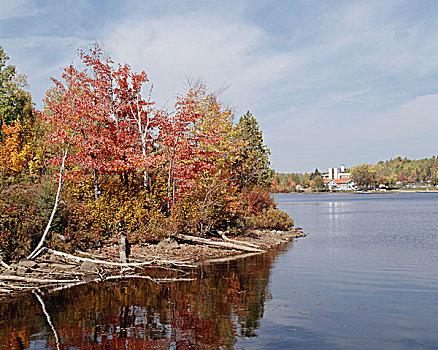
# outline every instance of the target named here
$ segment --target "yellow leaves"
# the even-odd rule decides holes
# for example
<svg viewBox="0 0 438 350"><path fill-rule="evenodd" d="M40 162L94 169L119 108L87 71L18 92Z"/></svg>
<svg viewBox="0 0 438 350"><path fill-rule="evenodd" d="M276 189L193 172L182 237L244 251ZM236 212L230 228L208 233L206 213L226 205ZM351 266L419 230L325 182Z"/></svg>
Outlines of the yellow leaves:
<svg viewBox="0 0 438 350"><path fill-rule="evenodd" d="M31 158L31 149L30 145L25 143L21 135L22 127L20 120L18 118L13 124L9 126L5 124L2 126L2 130L5 136L3 144L0 145L0 167L3 173L7 176L13 177L19 174L22 170L26 168Z"/></svg>

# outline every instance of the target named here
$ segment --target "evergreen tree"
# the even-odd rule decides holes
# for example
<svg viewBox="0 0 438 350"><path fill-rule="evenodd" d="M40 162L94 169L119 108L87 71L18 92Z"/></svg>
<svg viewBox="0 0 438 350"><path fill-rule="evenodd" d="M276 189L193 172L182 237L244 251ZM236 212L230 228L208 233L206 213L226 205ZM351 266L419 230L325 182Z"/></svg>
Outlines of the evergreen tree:
<svg viewBox="0 0 438 350"><path fill-rule="evenodd" d="M267 188L270 186L272 175L272 171L269 167L269 159L270 151L263 141L262 132L259 127L257 121L249 111L239 119L237 126L239 137L245 143L241 153L239 179L239 185L242 187L253 185L258 185Z"/></svg>

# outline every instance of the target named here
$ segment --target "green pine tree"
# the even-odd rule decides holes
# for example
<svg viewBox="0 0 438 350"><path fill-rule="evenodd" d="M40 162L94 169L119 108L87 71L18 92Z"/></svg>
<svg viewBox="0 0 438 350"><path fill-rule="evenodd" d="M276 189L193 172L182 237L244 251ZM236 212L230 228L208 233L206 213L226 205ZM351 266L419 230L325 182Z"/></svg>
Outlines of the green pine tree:
<svg viewBox="0 0 438 350"><path fill-rule="evenodd" d="M239 119L237 126L240 139L244 142L244 146L241 152L241 156L239 178L239 186L244 187L254 185L258 185L267 188L270 186L271 180L274 172L269 168L269 159L270 151L263 141L262 131L260 129L257 121L249 111Z"/></svg>

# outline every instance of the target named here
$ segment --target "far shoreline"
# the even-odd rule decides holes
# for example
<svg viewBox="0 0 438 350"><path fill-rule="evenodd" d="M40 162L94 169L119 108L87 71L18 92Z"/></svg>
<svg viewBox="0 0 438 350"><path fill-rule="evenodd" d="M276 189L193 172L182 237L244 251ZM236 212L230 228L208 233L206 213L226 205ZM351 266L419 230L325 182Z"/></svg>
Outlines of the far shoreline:
<svg viewBox="0 0 438 350"><path fill-rule="evenodd" d="M438 189L425 190L421 189L406 189L404 190L399 189L395 190L388 190L384 191L380 190L355 191L312 191L290 192L271 192L272 195L285 194L340 194L344 194L348 193L355 194L378 194L401 193L438 193Z"/></svg>

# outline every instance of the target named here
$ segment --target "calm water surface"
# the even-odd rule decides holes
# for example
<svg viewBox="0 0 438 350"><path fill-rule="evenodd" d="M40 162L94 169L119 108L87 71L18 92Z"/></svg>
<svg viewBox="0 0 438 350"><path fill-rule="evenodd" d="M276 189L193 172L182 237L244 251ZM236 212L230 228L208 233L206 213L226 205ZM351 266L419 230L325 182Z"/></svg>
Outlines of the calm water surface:
<svg viewBox="0 0 438 350"><path fill-rule="evenodd" d="M189 349L194 348L256 349L438 349L438 194L354 194L276 195L279 207L294 216L295 224L311 234L274 252L220 265L207 266L195 273L196 281L160 285L146 280L96 284L50 293L29 294L15 299L0 301L0 349L41 348L73 348Z"/></svg>

